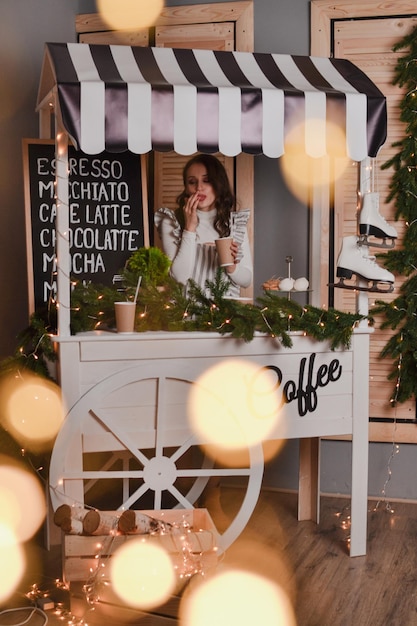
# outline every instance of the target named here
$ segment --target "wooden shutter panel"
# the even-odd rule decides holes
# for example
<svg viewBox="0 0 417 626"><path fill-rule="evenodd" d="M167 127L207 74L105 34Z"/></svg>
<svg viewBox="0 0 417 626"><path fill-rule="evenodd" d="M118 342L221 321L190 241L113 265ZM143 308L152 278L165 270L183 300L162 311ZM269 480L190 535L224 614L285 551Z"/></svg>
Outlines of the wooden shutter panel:
<svg viewBox="0 0 417 626"><path fill-rule="evenodd" d="M399 238L396 245L400 247L405 225L395 221L395 205L385 203L392 174L390 170L381 171L380 166L394 154L393 143L404 137L404 128L399 119L399 103L403 95L400 89L392 84L398 53L392 52L392 47L414 28L417 21L415 5L405 2L384 4L376 0L369 0L365 3L356 1L339 3L331 0L312 0L311 33L313 55L347 58L361 68L381 90L387 98L388 116L388 138L377 158L375 172L375 190L380 194L380 212L397 230ZM393 362L389 359L381 360L379 355L392 333L388 330L382 331L379 327L379 320L376 320L376 328L370 339L370 379L369 384L370 398L369 417L400 420L415 420L416 409L414 400L398 405L394 412L389 403L395 382L387 380ZM339 248L343 236L356 233L356 201L354 189L357 176L353 173L336 185L335 202L335 250ZM370 423L370 439L376 441L392 441L392 423ZM416 442L415 424L397 424L396 429L396 441ZM335 306L345 310L353 310L355 303L353 294L343 290L335 290ZM401 277L396 277L395 290L392 294L370 294L370 306L375 299L390 301L396 297L402 281ZM372 247L371 254L383 252Z"/></svg>
<svg viewBox="0 0 417 626"><path fill-rule="evenodd" d="M401 90L392 84L395 66L399 55L392 52L392 46L401 38L396 28L398 18L386 18L370 20L355 20L337 23L335 30L335 57L348 58L364 71L379 87L387 98L388 118L389 122L387 140L375 161L375 191L379 192L380 212L397 230L398 234L396 246L400 246L406 224L402 221L396 222L394 201L386 205L385 200L388 194L392 171L382 171L380 166L394 154L396 149L391 146L396 141L401 140L404 135L404 128L399 119L399 103L403 95ZM391 359L380 360L380 352L393 332L388 330L382 331L379 327L380 320L376 319L376 328L370 339L370 417L393 417L393 410L389 402L395 382L388 382L388 376L392 368ZM356 233L356 203L351 200L344 202L338 209L340 223L338 235L344 235ZM415 402L411 400L396 407L396 418L415 418ZM404 279L396 276L394 293L388 294L371 294L370 305L376 300L392 301L398 294L398 290ZM345 292L337 301L337 306L341 302L341 308L353 311L354 299ZM410 30L415 22L414 18L402 19L404 34ZM348 178L343 194L343 198L355 198ZM380 249L370 248L370 254L383 253Z"/></svg>

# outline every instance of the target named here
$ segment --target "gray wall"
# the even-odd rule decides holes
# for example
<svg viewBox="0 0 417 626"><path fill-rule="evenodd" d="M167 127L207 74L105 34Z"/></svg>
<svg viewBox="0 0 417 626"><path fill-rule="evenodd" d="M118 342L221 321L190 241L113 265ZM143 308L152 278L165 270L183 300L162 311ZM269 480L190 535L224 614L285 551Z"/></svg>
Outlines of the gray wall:
<svg viewBox="0 0 417 626"><path fill-rule="evenodd" d="M0 120L1 128L0 159L0 260L1 292L0 315L0 359L14 352L16 334L28 324L23 184L21 152L21 138L38 136L38 119L35 110L36 96L45 41L76 41L74 19L76 14L96 11L93 0L0 0L0 21L3 27L0 42ZM283 275L286 271L285 256L291 254L294 258L293 275L307 275L308 243L308 210L294 198L282 182L277 161L256 156L255 165L255 201L256 211L255 234L255 285L259 285L273 274ZM305 55L309 53L309 0L254 0L255 26L255 51ZM379 497L390 472L386 490L388 497L417 498L417 487L413 472L415 447L404 444L390 462L392 448L391 444L370 444L370 494ZM350 445L345 442L325 442L322 446L322 488L324 492L350 493ZM290 440L285 446L279 457L267 465L264 484L272 487L297 488L298 443ZM202 3L195 0L166 0L167 6Z"/></svg>
<svg viewBox="0 0 417 626"><path fill-rule="evenodd" d="M16 334L28 324L27 283L27 273L21 140L26 137L38 137L38 119L35 109L44 42L49 40L64 41L73 41L75 36L74 19L76 4L65 0L2 0L0 4L0 20L2 33L0 39L0 137L0 269L0 359L14 352Z"/></svg>

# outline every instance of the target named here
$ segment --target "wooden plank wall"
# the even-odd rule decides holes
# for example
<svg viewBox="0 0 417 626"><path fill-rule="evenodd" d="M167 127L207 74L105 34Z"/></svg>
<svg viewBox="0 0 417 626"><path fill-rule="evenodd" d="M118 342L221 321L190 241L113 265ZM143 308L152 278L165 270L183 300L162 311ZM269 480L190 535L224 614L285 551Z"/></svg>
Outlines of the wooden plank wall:
<svg viewBox="0 0 417 626"><path fill-rule="evenodd" d="M414 27L417 21L417 6L415 2L400 1L388 4L373 0L365 3L353 2L331 2L327 0L312 0L311 27L313 55L328 56L332 54L339 58L348 58L364 71L378 86L387 98L388 116L388 138L374 162L375 189L380 195L380 213L397 229L399 237L396 245L400 245L405 226L403 221L396 222L394 203L385 203L392 174L389 170L382 171L380 166L396 152L392 144L404 136L404 128L399 119L399 103L404 93L392 83L398 53L393 53L392 47ZM415 420L416 409L414 400L402 404L393 409L389 401L396 381L388 381L388 375L392 368L392 361L388 359L381 360L380 352L393 331L382 331L379 327L380 320L376 320L376 330L371 338L370 359L370 417L394 420ZM335 250L339 251L342 237L357 233L355 178L357 174L352 171L346 175L336 188L335 209L336 232L335 237ZM352 311L355 307L355 298L351 291L335 290L335 307ZM371 424L371 438L379 441L392 440L392 424ZM417 441L416 427L412 424L398 424L396 436L398 440ZM396 276L395 291L388 295L371 294L369 299L370 309L376 299L390 301L398 295L398 289L404 279ZM384 252L371 247L370 254Z"/></svg>

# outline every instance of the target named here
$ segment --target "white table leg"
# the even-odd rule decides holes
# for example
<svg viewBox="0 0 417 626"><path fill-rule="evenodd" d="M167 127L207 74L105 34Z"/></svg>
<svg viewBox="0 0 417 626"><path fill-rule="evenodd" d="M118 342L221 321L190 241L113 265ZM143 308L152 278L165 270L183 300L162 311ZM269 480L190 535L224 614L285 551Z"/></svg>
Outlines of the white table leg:
<svg viewBox="0 0 417 626"><path fill-rule="evenodd" d="M350 557L366 555L367 529L368 495L369 414L369 334L359 334L354 337L353 364L354 377L353 384L353 412L352 445L352 477L351 500L351 528Z"/></svg>

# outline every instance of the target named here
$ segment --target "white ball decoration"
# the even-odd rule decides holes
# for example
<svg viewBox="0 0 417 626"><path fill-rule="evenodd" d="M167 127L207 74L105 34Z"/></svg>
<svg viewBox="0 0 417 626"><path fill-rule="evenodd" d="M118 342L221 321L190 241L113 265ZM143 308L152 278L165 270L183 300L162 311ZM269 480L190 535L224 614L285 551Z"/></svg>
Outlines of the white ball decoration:
<svg viewBox="0 0 417 626"><path fill-rule="evenodd" d="M293 285L294 290L299 291L307 291L309 287L309 282L306 277L302 277L297 279L294 281L294 287Z"/></svg>
<svg viewBox="0 0 417 626"><path fill-rule="evenodd" d="M281 280L279 285L279 289L283 291L290 291L293 289L294 285L294 279L292 278L285 278Z"/></svg>

